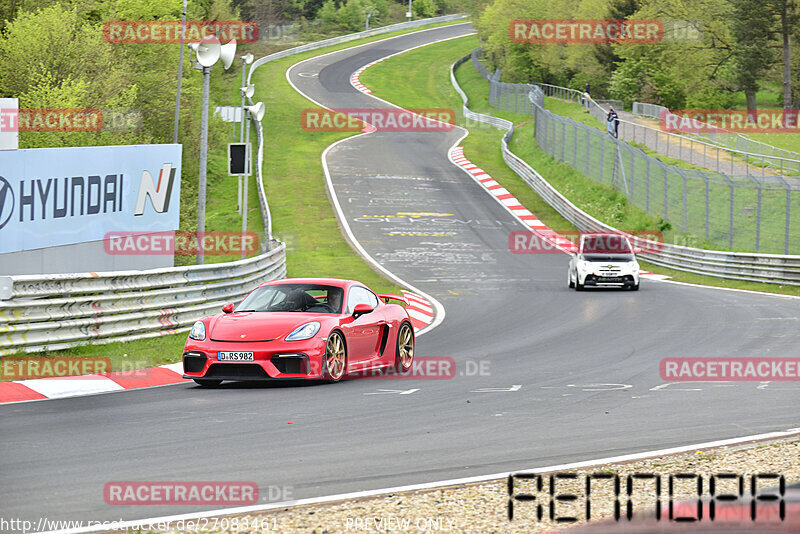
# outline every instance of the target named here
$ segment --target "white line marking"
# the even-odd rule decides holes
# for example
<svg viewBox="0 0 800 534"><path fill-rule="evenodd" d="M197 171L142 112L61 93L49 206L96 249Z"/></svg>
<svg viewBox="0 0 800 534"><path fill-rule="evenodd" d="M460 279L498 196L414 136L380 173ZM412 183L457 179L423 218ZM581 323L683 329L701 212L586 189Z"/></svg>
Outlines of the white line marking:
<svg viewBox="0 0 800 534"><path fill-rule="evenodd" d="M89 375L79 378L56 378L50 379L46 378L21 381L19 383L50 399L89 395L97 393L102 393L125 390L126 389L110 379L96 375Z"/></svg>
<svg viewBox="0 0 800 534"><path fill-rule="evenodd" d="M414 318L423 322L428 322L432 319L433 315L426 315L421 313L416 310L412 309L407 309L407 314L408 312L409 317Z"/></svg>
<svg viewBox="0 0 800 534"><path fill-rule="evenodd" d="M442 481L347 493L266 504L215 510L187 514L149 518L81 528L48 532L44 534L73 534L134 528L143 524L149 525L159 523L227 515L257 512L311 504L321 504L396 493L422 490L482 482L507 479L509 475L521 473L543 473L563 471L650 458L698 450L739 444L745 442L786 438L800 433L800 427L786 430L670 448L578 462L497 473Z"/></svg>
<svg viewBox="0 0 800 534"><path fill-rule="evenodd" d="M343 212L333 185L327 162L327 154L340 143L358 138L363 135L369 135L369 133L363 133L342 139L330 145L322 152L321 159L326 180L326 184L338 221L351 244L362 257L391 280L399 285L404 286L421 295L435 308L436 312L434 321L416 333L417 337L423 335L440 325L445 317L445 308L435 298L400 278L380 264L367 252L356 238ZM295 63L286 70L285 77L292 88L310 101L325 109L331 110L301 91L293 83L291 79L291 71L303 63L333 54L351 50L358 47L394 39L400 36L390 38L331 52ZM374 96L370 96L398 109L403 108ZM467 36L466 35L439 40L434 42L439 42ZM421 31L431 31L431 29Z"/></svg>
<svg viewBox="0 0 800 534"><path fill-rule="evenodd" d="M509 388L480 388L476 390L472 390L471 392L481 393L486 392L515 392L520 390L522 386L520 385L513 385Z"/></svg>
<svg viewBox="0 0 800 534"><path fill-rule="evenodd" d="M403 390L383 389L379 389L375 392L364 393L364 395L376 395L391 394L408 395L421 390L418 388L415 389Z"/></svg>

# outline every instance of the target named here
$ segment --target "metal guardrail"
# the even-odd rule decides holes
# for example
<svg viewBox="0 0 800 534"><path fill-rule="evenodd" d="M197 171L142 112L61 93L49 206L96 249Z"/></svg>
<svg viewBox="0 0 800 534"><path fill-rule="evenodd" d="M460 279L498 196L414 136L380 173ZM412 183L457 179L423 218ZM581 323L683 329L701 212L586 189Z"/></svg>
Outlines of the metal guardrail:
<svg viewBox="0 0 800 534"><path fill-rule="evenodd" d="M243 297L255 286L265 281L286 277L285 244L276 242L274 248L264 254L237 262L137 271L42 275L25 275L0 278L0 355L21 351L26 352L65 349L94 339L104 342L128 340L174 333L188 328L199 318L219 310L223 304Z"/></svg>
<svg viewBox="0 0 800 534"><path fill-rule="evenodd" d="M432 24L466 19L470 15L462 14L448 15L395 24L315 42L284 50L265 56L255 61L249 71L247 79L247 83L251 83L251 79L254 72L258 67L269 62L279 59L332 45L339 44L362 38L405 29L409 29Z"/></svg>
<svg viewBox="0 0 800 534"><path fill-rule="evenodd" d="M660 119L662 113L670 110L664 106L656 104L637 102L633 102L632 111L634 114L656 119Z"/></svg>
<svg viewBox="0 0 800 534"><path fill-rule="evenodd" d="M636 236L629 236L635 247L641 248L647 262L682 271L722 278L800 286L800 255L757 254L707 250L646 240ZM502 140L502 152L504 161L542 198L562 216L581 231L619 232L620 231L596 219L573 204L544 178L524 161L509 150L508 145L514 134L513 124L509 121L488 115L472 112L468 107L468 98L456 81L455 70L462 64L471 59L469 55L453 63L450 74L451 83L463 100L463 113L465 118L490 124L507 131Z"/></svg>

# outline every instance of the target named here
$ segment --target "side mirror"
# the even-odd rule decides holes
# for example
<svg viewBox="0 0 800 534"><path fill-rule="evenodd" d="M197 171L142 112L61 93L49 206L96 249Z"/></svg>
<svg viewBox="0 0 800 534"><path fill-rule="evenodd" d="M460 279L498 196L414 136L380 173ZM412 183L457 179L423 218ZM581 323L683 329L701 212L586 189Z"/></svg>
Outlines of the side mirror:
<svg viewBox="0 0 800 534"><path fill-rule="evenodd" d="M233 312L234 308L234 303L228 303L222 307L222 311L225 313L229 313Z"/></svg>
<svg viewBox="0 0 800 534"><path fill-rule="evenodd" d="M371 313L375 309L368 304L362 303L360 304L356 304L352 316L356 319L365 314Z"/></svg>
<svg viewBox="0 0 800 534"><path fill-rule="evenodd" d="M633 249L633 253L636 255L642 254L643 250L641 248L635 247Z"/></svg>

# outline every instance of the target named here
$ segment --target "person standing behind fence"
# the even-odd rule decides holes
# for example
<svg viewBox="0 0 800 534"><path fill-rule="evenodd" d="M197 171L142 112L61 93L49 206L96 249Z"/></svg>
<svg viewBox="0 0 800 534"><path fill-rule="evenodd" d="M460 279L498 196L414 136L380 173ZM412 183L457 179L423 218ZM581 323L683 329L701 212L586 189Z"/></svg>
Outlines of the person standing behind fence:
<svg viewBox="0 0 800 534"><path fill-rule="evenodd" d="M609 106L609 111L607 117L608 127L608 131L613 137L618 138L618 134L619 118L617 113L614 109L613 106Z"/></svg>
<svg viewBox="0 0 800 534"><path fill-rule="evenodd" d="M589 108L590 92L590 85L588 81L585 85L584 95L583 93L582 98L582 105L588 109Z"/></svg>

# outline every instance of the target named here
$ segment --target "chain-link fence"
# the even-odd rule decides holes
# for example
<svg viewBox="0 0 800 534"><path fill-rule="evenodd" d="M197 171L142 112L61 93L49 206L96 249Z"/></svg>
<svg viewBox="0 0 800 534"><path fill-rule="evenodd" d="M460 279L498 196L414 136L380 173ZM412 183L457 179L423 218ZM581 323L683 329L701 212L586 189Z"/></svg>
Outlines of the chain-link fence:
<svg viewBox="0 0 800 534"><path fill-rule="evenodd" d="M687 169L667 164L603 131L555 114L543 108L544 95L580 103L584 95L579 91L551 85L509 84L491 80L491 74L484 68L491 84L490 103L500 109L522 113L532 112L535 118L535 137L540 148L558 160L566 162L594 181L608 184L625 194L632 204L655 216L670 222L676 230L702 237L717 246L730 249L781 254L800 254L800 181L775 175L727 174L721 172ZM605 123L606 111L591 99L587 104L592 115ZM472 64L481 65L474 52Z"/></svg>
<svg viewBox="0 0 800 534"><path fill-rule="evenodd" d="M686 137L707 141L712 144L724 147L740 160L744 159L745 165L760 166L763 175L765 168L783 176L795 176L800 175L800 153L776 147L763 142L754 140L740 133L726 130L718 127L708 126L708 128L715 130L701 133L687 133ZM664 113L670 114L670 109L660 105L638 102L634 102L632 110L634 114L665 121ZM732 163L736 160L730 157Z"/></svg>
<svg viewBox="0 0 800 534"><path fill-rule="evenodd" d="M670 222L677 230L704 237L717 245L735 250L747 250L786 254L800 252L800 195L800 187L791 185L779 177L761 180L751 176L734 176L668 165L636 148L597 129L555 114L535 105L535 137L541 149L557 159L568 163L590 179L609 184L626 195L633 204Z"/></svg>

